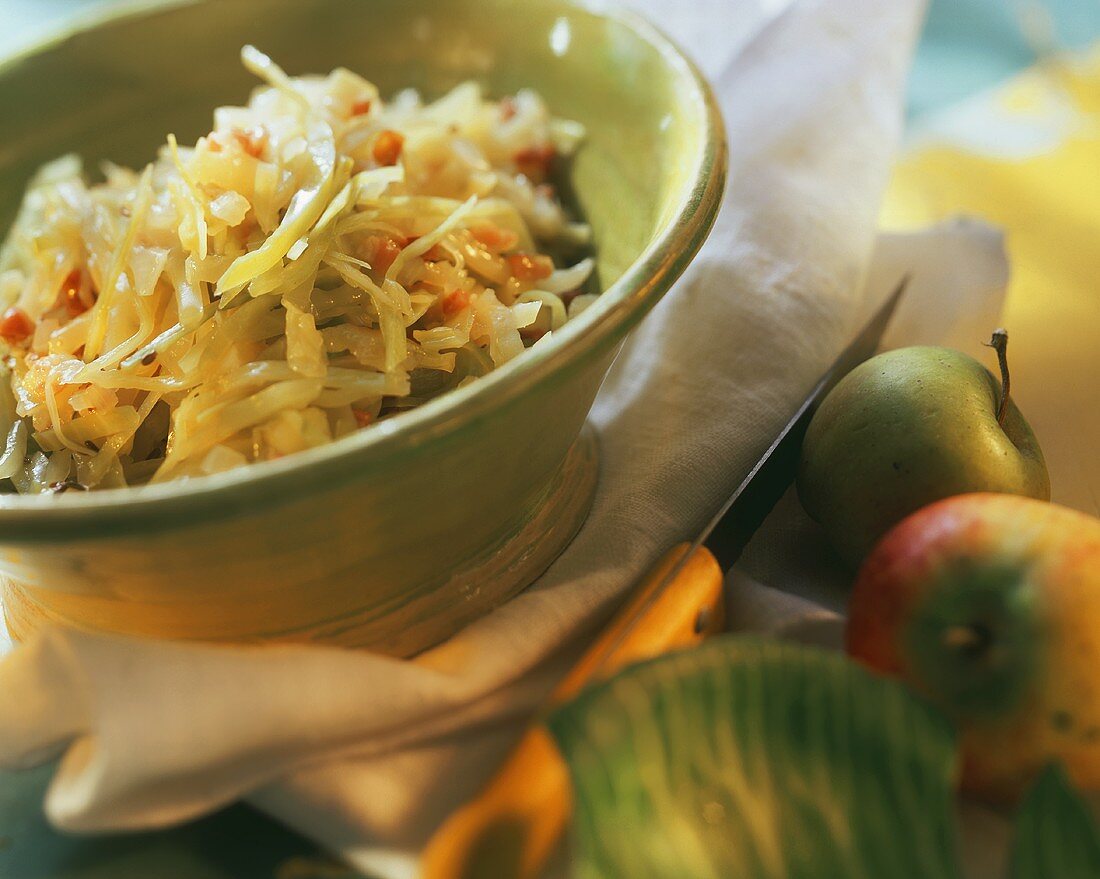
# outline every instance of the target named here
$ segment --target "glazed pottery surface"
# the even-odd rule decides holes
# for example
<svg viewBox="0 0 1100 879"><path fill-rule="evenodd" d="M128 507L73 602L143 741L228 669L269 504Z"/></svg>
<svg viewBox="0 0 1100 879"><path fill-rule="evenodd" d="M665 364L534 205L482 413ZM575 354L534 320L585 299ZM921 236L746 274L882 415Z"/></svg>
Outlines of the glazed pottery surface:
<svg viewBox="0 0 1100 879"><path fill-rule="evenodd" d="M210 477L138 488L48 497L0 496L0 580L10 628L20 638L46 619L97 630L208 640L317 640L407 655L439 641L523 587L549 564L582 523L596 480L592 437L580 433L592 401L624 335L664 293L701 245L717 211L726 170L722 126L709 91L691 64L651 26L627 13L597 12L564 0L269 0L190 0L128 4L111 16L86 22L0 65L0 231L6 231L30 176L41 163L74 151L93 169L104 159L140 167L172 133L187 143L209 130L214 106L243 102L256 83L238 62L241 45L254 43L294 75L347 67L375 81L384 95L412 85L431 98L472 77L494 96L530 86L542 94L555 114L583 122L588 136L559 184L573 209L592 225L600 300L549 340L474 384L320 449Z"/></svg>

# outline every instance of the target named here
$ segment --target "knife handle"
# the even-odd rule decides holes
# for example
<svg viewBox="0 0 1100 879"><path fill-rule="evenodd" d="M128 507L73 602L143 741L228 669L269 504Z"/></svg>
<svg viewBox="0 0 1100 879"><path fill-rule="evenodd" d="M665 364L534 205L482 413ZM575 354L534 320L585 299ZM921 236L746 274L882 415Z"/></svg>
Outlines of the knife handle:
<svg viewBox="0 0 1100 879"><path fill-rule="evenodd" d="M452 814L430 839L421 861L421 879L535 879L565 829L572 807L568 770L547 728L537 723L527 731L504 764L479 795ZM591 681L626 665L677 647L689 646L720 630L724 622L723 571L707 548L699 546L673 580L665 585L664 578L691 546L685 542L670 550L636 588L634 594L550 696L548 708L569 700Z"/></svg>

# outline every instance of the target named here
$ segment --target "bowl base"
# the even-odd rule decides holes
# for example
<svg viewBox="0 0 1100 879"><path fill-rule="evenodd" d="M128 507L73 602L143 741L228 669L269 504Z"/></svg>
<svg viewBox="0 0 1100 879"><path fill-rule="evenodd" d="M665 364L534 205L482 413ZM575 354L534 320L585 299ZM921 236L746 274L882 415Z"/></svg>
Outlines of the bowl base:
<svg viewBox="0 0 1100 879"><path fill-rule="evenodd" d="M437 644L521 591L536 580L571 542L588 515L594 497L598 473L598 443L593 429L586 424L531 514L514 532L439 583L424 585L416 599L404 604L398 611L380 616L376 607L369 613L347 615L256 639L251 643L292 642L366 649L395 656L407 657ZM0 606L9 635L15 643L24 640L45 624L89 629L36 599L33 591L7 576L0 575ZM455 604L440 612L440 594L457 596Z"/></svg>

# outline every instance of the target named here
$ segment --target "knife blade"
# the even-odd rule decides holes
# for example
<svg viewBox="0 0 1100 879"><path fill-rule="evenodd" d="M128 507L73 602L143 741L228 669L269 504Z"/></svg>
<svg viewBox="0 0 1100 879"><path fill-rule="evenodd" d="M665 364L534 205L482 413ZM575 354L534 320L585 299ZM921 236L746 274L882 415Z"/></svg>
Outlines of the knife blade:
<svg viewBox="0 0 1100 879"><path fill-rule="evenodd" d="M804 436L817 407L837 383L855 367L874 354L910 280L906 275L844 350L819 378L810 392L732 494L715 513L666 575L665 582L673 581L698 549L705 547L712 554L723 572L728 571L740 557L749 541L793 481ZM604 649L609 653L616 649L617 642L611 642Z"/></svg>
<svg viewBox="0 0 1100 879"><path fill-rule="evenodd" d="M547 710L572 698L587 684L627 664L676 647L687 647L722 629L722 588L725 572L736 562L754 533L793 480L803 437L817 406L839 380L875 352L908 284L906 276L818 381L752 469L694 539L671 548L639 584L605 630L553 692L546 706ZM533 879L544 866L566 825L571 808L568 771L548 731L538 722L527 731L499 771L477 797L451 815L428 842L420 862L421 879Z"/></svg>

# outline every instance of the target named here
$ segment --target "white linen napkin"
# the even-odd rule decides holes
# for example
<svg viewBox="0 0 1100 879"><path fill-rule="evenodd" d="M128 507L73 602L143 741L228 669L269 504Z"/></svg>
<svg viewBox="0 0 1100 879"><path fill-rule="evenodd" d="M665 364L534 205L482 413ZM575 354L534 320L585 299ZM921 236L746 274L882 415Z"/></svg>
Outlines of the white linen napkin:
<svg viewBox="0 0 1100 879"><path fill-rule="evenodd" d="M416 851L447 813L474 792L505 755L527 714L524 708L517 715L505 709L500 716L393 752L349 756L301 769L251 794L250 800L270 814L323 843L373 876L413 878ZM949 343L978 357L987 356L979 343L999 318L1008 271L1001 233L974 221L957 221L919 233L881 236L876 247L870 277L885 282L867 288L876 302L907 272L916 273L883 347ZM751 541L740 563L726 580L727 611L730 631L764 633L832 649L842 647L843 616L852 577L825 542L820 528L803 513L792 487ZM967 804L964 811L964 849L973 879L989 879L1003 874L998 867L1007 831L1003 820L978 806ZM547 687L565 668L551 661L539 671L550 674ZM967 304L967 320L958 320L960 302ZM514 695L506 689L500 695L507 705Z"/></svg>
<svg viewBox="0 0 1100 879"><path fill-rule="evenodd" d="M743 475L860 321L879 201L899 137L904 76L923 5L919 0L712 0L691 4L638 0L634 4L681 40L715 84L730 136L730 183L714 234L683 279L632 336L607 379L591 415L603 447L601 480L593 511L574 543L538 584L444 644L408 661L320 648L228 648L47 631L12 652L0 665L0 765L14 768L61 755L45 804L50 820L63 829L82 831L156 827L200 815L242 795L358 864L385 876L407 875L411 856L446 812L478 786L530 713L630 585L670 545L692 535ZM986 253L996 250L995 235L963 231ZM914 265L905 254L888 270L895 278Z"/></svg>

